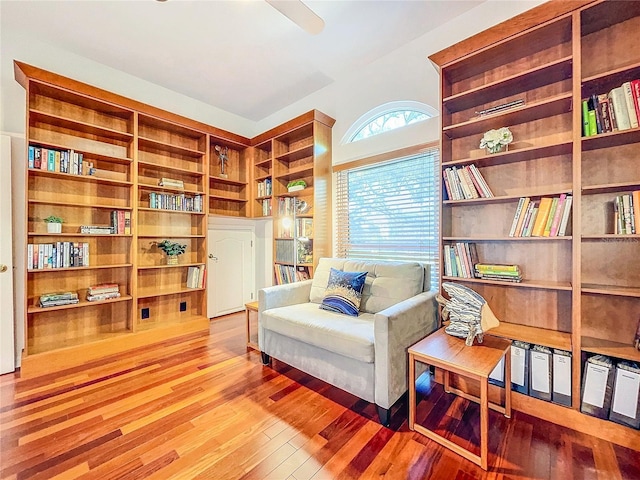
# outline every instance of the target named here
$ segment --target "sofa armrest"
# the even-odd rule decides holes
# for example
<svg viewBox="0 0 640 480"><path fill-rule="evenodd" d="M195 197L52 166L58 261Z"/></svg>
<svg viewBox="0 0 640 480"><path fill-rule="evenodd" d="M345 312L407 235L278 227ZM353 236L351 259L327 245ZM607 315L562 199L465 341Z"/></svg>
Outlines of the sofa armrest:
<svg viewBox="0 0 640 480"><path fill-rule="evenodd" d="M309 302L312 280L306 280L298 282L273 286L261 289L258 293L259 309L259 314L265 310L273 308L281 307Z"/></svg>
<svg viewBox="0 0 640 480"><path fill-rule="evenodd" d="M407 351L409 347L438 328L437 304L435 299L437 291L429 291L417 295L394 305L376 314L374 318L375 370L375 403L379 406L388 409L408 390L408 355Z"/></svg>

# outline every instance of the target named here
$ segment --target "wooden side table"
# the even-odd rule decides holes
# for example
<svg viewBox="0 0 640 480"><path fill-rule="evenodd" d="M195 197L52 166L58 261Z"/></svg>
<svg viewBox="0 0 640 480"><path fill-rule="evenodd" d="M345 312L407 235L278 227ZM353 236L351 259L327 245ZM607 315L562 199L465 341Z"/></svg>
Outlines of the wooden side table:
<svg viewBox="0 0 640 480"><path fill-rule="evenodd" d="M247 348L251 348L255 350L259 350L257 343L251 341L251 330L250 326L251 326L250 318L251 312L255 312L257 315L259 302L255 302L245 303L246 321L246 328L247 344Z"/></svg>
<svg viewBox="0 0 640 480"><path fill-rule="evenodd" d="M492 408L502 413L509 418L511 414L511 392L509 379L511 378L510 341L485 334L483 343L467 347L462 339L446 334L442 328L409 348L409 428L424 435L485 469L488 465L488 409ZM474 454L455 443L416 423L416 404L415 365L417 361L443 369L444 373L444 387L446 392L458 394L470 400L480 402L480 456ZM505 359L505 407L488 401L488 377L503 356ZM451 373L478 380L480 384L480 398L450 387L449 377Z"/></svg>

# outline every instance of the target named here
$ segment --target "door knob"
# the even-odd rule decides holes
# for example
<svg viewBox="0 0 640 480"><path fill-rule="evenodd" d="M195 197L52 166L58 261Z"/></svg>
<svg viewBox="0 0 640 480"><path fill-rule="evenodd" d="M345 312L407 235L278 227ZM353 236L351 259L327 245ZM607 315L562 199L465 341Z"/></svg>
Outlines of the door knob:
<svg viewBox="0 0 640 480"><path fill-rule="evenodd" d="M7 265L3 264L1 265L0 266L0 273L3 273L7 271L8 269Z"/></svg>
<svg viewBox="0 0 640 480"><path fill-rule="evenodd" d="M213 260L216 261L218 260L218 257L214 256L213 254L209 254L208 257L208 258Z"/></svg>

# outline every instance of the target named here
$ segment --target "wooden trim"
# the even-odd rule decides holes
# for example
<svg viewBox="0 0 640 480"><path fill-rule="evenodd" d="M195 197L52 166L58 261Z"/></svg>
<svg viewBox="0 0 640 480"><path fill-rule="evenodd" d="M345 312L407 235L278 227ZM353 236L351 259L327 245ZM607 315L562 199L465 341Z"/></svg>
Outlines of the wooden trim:
<svg viewBox="0 0 640 480"><path fill-rule="evenodd" d="M273 128L251 139L251 146L257 146L275 137L279 136L313 121L317 121L331 128L335 124L335 120L327 115L317 110L311 110L283 124Z"/></svg>
<svg viewBox="0 0 640 480"><path fill-rule="evenodd" d="M48 84L74 92L100 99L106 103L110 103L133 110L193 129L197 130L240 145L247 148L252 142L247 138L165 110L145 104L140 102L54 73L14 60L15 79L26 89L26 83L28 79Z"/></svg>
<svg viewBox="0 0 640 480"><path fill-rule="evenodd" d="M438 140L426 143L400 149L364 158L343 163L333 166L333 171L334 173L346 170L375 164L390 160L419 154L425 152L429 149L436 148L440 149L440 143Z"/></svg>
<svg viewBox="0 0 640 480"><path fill-rule="evenodd" d="M483 31L451 46L427 57L436 65L441 67L481 49L543 23L583 7L596 0L552 0L545 3Z"/></svg>

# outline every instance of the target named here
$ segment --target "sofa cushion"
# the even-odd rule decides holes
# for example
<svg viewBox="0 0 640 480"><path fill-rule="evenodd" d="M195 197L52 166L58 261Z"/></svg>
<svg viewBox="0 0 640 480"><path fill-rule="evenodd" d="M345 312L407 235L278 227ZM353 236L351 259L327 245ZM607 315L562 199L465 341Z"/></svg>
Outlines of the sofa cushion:
<svg viewBox="0 0 640 480"><path fill-rule="evenodd" d="M262 312L261 321L263 328L273 331L278 333L362 362L373 363L374 359L374 314L362 314L357 317L343 315L320 309L317 303L307 303L269 309Z"/></svg>
<svg viewBox="0 0 640 480"><path fill-rule="evenodd" d="M347 272L331 268L327 287L320 308L322 309L352 316L358 316L361 300L361 296L367 272Z"/></svg>
<svg viewBox="0 0 640 480"><path fill-rule="evenodd" d="M310 294L310 301L318 304L322 302L329 278L331 268L347 271L368 271L362 294L360 312L377 313L401 301L412 297L424 291L425 285L425 267L418 262L372 261L329 258L321 258L315 272Z"/></svg>

